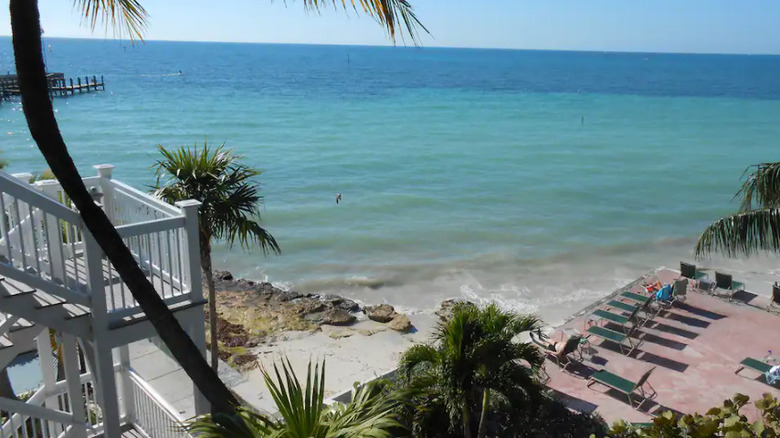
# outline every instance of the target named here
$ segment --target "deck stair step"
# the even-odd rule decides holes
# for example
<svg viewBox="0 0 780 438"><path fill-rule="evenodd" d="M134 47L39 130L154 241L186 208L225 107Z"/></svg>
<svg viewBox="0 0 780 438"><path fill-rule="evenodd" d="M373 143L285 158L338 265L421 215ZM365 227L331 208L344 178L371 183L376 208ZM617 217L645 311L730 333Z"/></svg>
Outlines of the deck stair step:
<svg viewBox="0 0 780 438"><path fill-rule="evenodd" d="M90 323L89 319L90 309L82 305L71 303L60 297L38 290L29 287L20 282L5 277L0 283L0 306L4 312L23 318L15 324L20 330L24 326L34 323L46 327L80 336L88 335Z"/></svg>

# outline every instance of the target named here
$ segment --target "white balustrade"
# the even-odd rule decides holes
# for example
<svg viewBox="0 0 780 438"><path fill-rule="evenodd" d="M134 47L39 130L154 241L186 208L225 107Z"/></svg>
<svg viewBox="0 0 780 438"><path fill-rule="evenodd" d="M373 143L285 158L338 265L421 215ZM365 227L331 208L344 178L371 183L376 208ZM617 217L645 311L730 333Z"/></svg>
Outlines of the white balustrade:
<svg viewBox="0 0 780 438"><path fill-rule="evenodd" d="M134 408L134 417L131 421L149 436L156 438L190 438L191 436L184 427L184 419L180 418L176 410L167 403L154 389L132 370L128 370L132 384Z"/></svg>

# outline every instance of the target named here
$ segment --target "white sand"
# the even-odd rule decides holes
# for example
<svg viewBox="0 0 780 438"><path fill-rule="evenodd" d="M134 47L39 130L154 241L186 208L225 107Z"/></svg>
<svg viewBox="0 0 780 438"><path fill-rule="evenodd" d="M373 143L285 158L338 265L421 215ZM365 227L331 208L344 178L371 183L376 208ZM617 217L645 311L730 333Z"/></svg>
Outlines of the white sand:
<svg viewBox="0 0 780 438"><path fill-rule="evenodd" d="M303 385L305 381L307 368L310 359L314 361L325 359L326 363L325 384L326 398L334 396L351 389L355 382L366 382L382 375L396 368L401 354L415 343L427 342L436 318L429 315L411 315L410 318L417 331L409 334L402 334L388 329L386 325L367 320L359 322L349 327L323 326L321 330L314 333L304 332L287 332L276 337L274 341L269 342L255 349L263 366L272 369L274 361L287 357ZM267 389L259 368L244 374L245 380L231 387L238 395L255 408L268 412L276 412L274 403ZM358 330L372 330L377 332L369 336L359 333ZM352 332L351 336L334 339L331 335L342 335Z"/></svg>

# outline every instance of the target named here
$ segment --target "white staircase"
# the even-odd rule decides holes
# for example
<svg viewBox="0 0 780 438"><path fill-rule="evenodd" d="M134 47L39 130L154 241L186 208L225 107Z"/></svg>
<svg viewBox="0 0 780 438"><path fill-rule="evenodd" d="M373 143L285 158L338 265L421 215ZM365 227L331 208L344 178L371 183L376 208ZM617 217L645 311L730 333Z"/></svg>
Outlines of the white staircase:
<svg viewBox="0 0 780 438"><path fill-rule="evenodd" d="M148 406L167 406L163 400L146 400L145 408L154 418L136 411L135 399L139 396L149 398L157 395L132 371L126 352L127 343L156 335L144 314L73 208L56 180L30 183L28 174L10 175L0 170L0 370L8 366L20 354L37 349L44 385L25 403L0 397L0 437L57 437L118 436L130 426L150 436L139 424L155 432L164 422L167 438L187 435L169 426L181 420L164 416L166 409L152 409ZM201 348L205 348L197 225L197 202L188 201L172 206L110 178L112 166L96 166L99 175L83 180L117 229L138 263L158 292ZM52 370L53 357L50 330L55 331L67 376L58 382ZM114 363L115 349L119 350L120 363ZM206 408L200 399L201 412ZM133 389L140 385L144 390Z"/></svg>

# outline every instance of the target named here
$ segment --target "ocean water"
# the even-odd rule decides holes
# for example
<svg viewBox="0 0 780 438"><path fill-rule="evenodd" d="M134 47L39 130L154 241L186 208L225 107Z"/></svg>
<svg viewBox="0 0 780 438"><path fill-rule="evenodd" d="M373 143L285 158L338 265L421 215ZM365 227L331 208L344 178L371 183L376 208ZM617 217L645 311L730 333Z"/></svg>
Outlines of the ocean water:
<svg viewBox="0 0 780 438"><path fill-rule="evenodd" d="M681 259L691 260L696 236L714 219L737 208L733 196L747 165L775 159L780 131L780 57L558 52L424 48L151 42L135 46L120 41L46 39L48 70L65 72L66 76L104 75L108 91L54 100L59 123L69 148L83 174L94 174L91 164L114 163L115 177L143 189L152 183L156 145L226 144L263 172L263 222L283 246L281 257L217 246L215 265L241 275L311 292L339 293L368 303L389 302L409 312L431 312L441 299L457 297L496 301L515 309L540 313L552 325L590 301L658 266L677 266ZM46 167L28 133L18 101L0 104L0 148L12 171L34 171ZM776 259L766 257L740 261L708 260L701 264L730 270L758 293L766 294L778 271ZM9 38L0 38L0 71L14 70ZM335 193L343 193L343 203L335 204Z"/></svg>

